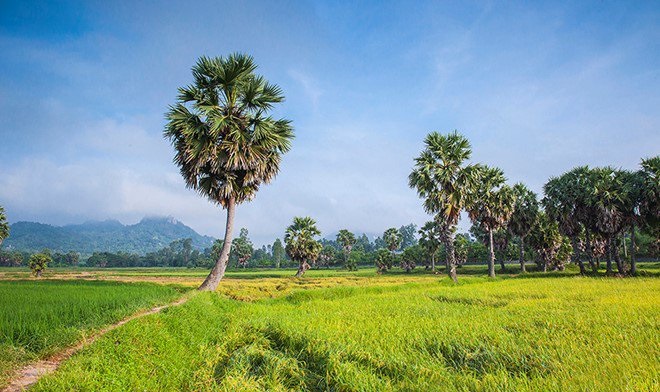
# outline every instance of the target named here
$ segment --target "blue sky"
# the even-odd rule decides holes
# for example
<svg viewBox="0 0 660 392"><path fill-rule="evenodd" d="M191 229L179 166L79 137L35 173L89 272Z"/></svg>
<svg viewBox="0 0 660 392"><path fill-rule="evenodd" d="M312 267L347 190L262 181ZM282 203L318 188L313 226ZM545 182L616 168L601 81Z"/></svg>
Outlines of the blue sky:
<svg viewBox="0 0 660 392"><path fill-rule="evenodd" d="M247 227L256 243L265 243L282 234L294 215L311 215L326 234L342 228L378 234L388 227L427 221L419 199L407 186L407 176L428 132L459 130L472 141L474 160L503 168L511 184L522 180L538 193L547 178L582 164L637 168L640 158L660 154L660 2L338 2L273 1L189 2L0 2L0 205L5 205L10 221L31 220L60 225L94 219L115 219L132 224L146 215L171 215L203 233L218 237L223 234L224 212L186 188L171 160L174 152L162 136L166 106L174 102L177 87L191 82L190 69L200 55L216 56L238 51L252 54L260 66L259 72L282 87L287 98L276 114L293 120L297 137L274 184L264 187L252 203L238 207L237 227Z"/></svg>

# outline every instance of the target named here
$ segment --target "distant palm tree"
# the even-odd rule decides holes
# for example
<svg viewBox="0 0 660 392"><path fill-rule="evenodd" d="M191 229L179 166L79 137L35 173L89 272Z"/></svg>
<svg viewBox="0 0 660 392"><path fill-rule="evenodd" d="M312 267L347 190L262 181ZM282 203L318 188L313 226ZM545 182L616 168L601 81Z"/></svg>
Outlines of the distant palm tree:
<svg viewBox="0 0 660 392"><path fill-rule="evenodd" d="M8 237L10 228L6 217L4 208L0 205L0 246L1 246L4 239Z"/></svg>
<svg viewBox="0 0 660 392"><path fill-rule="evenodd" d="M431 258L431 270L435 272L435 260L437 253L440 249L441 246L440 235L436 221L434 220L425 223L419 231L420 237L419 242L426 251Z"/></svg>
<svg viewBox="0 0 660 392"><path fill-rule="evenodd" d="M525 249L525 239L537 222L539 213L539 206L536 194L530 190L522 183L518 183L513 186L513 191L515 195L515 200L514 209L509 221L508 226L509 231L520 239L520 255L519 260L522 273L526 273L524 247Z"/></svg>
<svg viewBox="0 0 660 392"><path fill-rule="evenodd" d="M489 238L489 245L490 255L488 265L488 273L490 277L495 277L495 252L493 238L493 232L505 226L509 219L513 211L515 200L515 195L511 187L504 184L506 180L502 171L498 168L493 168L481 165L479 168L480 172L480 183L473 193L468 210L468 215L472 221L481 225L487 231ZM504 271L504 264L502 259L502 268Z"/></svg>
<svg viewBox="0 0 660 392"><path fill-rule="evenodd" d="M194 81L192 85L180 88L177 101L170 109L166 116L168 121L164 133L176 149L174 161L179 167L187 186L227 210L226 230L222 249L214 267L199 290L214 290L224 275L231 247L233 226L236 205L252 199L261 185L269 183L278 173L282 154L290 149L293 131L289 121L284 119L275 119L268 115L275 104L284 101L281 89L255 73L257 66L252 57L242 54L233 54L227 57L200 58L192 70Z"/></svg>
<svg viewBox="0 0 660 392"><path fill-rule="evenodd" d="M313 237L319 236L322 232L316 227L316 223L311 217L294 217L293 222L286 230L284 239L285 243L285 250L291 259L298 262L299 267L295 277L302 277L306 271L310 268L309 261L313 261L317 259L322 249L322 245Z"/></svg>
<svg viewBox="0 0 660 392"><path fill-rule="evenodd" d="M385 231L383 235L383 239L389 251L392 253L397 250L401 246L402 240L402 236L400 232L395 228L390 228Z"/></svg>
<svg viewBox="0 0 660 392"><path fill-rule="evenodd" d="M352 269L349 266L349 258L353 247L356 243L356 239L355 235L346 229L341 229L337 235L336 239L338 243L342 246L343 255L344 259L344 263L347 268Z"/></svg>
<svg viewBox="0 0 660 392"><path fill-rule="evenodd" d="M612 274L612 258L616 262L618 271L621 275L625 273L625 269L619 253L618 240L619 235L625 227L625 206L628 202L627 198L629 195L625 192L624 183L625 174L622 171L607 167L597 168L592 170L593 191L589 195L588 202L592 208L595 220L595 227L606 240L607 272Z"/></svg>
<svg viewBox="0 0 660 392"><path fill-rule="evenodd" d="M653 237L655 242L656 249L660 247L660 155L654 157L642 160L639 174L641 178L642 186L640 197L640 213L644 226Z"/></svg>
<svg viewBox="0 0 660 392"><path fill-rule="evenodd" d="M465 163L471 158L471 147L469 141L463 136L455 132L445 135L433 131L424 140L425 148L415 160L415 166L409 177L409 186L417 190L418 195L424 199L424 207L426 211L435 215L440 233L441 241L445 244L447 255L448 274L456 283L456 263L454 241L455 230L462 211L468 203L468 199L478 179L478 170L476 166Z"/></svg>
<svg viewBox="0 0 660 392"><path fill-rule="evenodd" d="M587 241L587 247L590 247L590 231L595 226L593 210L589 201L592 190L591 184L593 177L593 170L586 165L572 169L558 177L551 178L543 187L545 196L542 201L546 211L550 218L557 221L560 232L571 239L573 259L579 266L581 274L585 274L585 268L581 256L581 248L580 237L584 231ZM590 255L590 263L592 263Z"/></svg>

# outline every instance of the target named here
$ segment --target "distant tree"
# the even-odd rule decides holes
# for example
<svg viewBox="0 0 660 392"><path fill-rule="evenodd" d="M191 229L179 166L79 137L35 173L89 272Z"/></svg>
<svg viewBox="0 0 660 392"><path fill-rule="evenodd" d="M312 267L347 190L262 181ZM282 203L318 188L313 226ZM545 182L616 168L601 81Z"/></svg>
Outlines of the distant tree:
<svg viewBox="0 0 660 392"><path fill-rule="evenodd" d="M395 228L388 228L384 233L382 238L385 243L388 250L393 253L401 247L402 239L401 233Z"/></svg>
<svg viewBox="0 0 660 392"><path fill-rule="evenodd" d="M490 256L488 262L488 273L490 277L495 277L495 245L493 239L493 232L505 226L509 219L513 211L513 207L515 200L515 196L512 189L505 184L505 178L503 173L500 169L481 166L479 170L480 172L480 185L474 190L468 211L468 215L473 222L481 225L488 234L489 238L489 242ZM502 267L504 270L504 264L502 259Z"/></svg>
<svg viewBox="0 0 660 392"><path fill-rule="evenodd" d="M80 254L76 252L72 251L71 251L66 254L66 261L67 265L72 266L78 266L80 259Z"/></svg>
<svg viewBox="0 0 660 392"><path fill-rule="evenodd" d="M558 264L560 250L565 241L558 228L556 221L552 220L549 216L542 212L539 215L537 223L530 233L530 244L537 254L538 259L543 272L546 272L549 266L557 266Z"/></svg>
<svg viewBox="0 0 660 392"><path fill-rule="evenodd" d="M9 232L10 228L8 223L7 220L4 208L0 205L0 247L2 246L2 242L9 236Z"/></svg>
<svg viewBox="0 0 660 392"><path fill-rule="evenodd" d="M447 253L448 275L457 283L454 236L461 211L467 206L469 196L474 188L478 178L478 171L475 166L466 164L471 155L471 147L469 141L464 137L456 132L446 135L442 135L436 132L432 132L425 138L425 148L415 160L415 166L409 177L409 186L416 189L419 196L424 199L424 207L427 212L435 215L441 235L441 239L445 246Z"/></svg>
<svg viewBox="0 0 660 392"><path fill-rule="evenodd" d="M442 243L440 239L440 234L439 227L435 221L430 221L425 223L419 231L420 235L420 239L419 242L426 250L431 259L431 270L435 272L435 262L437 254L441 247Z"/></svg>
<svg viewBox="0 0 660 392"><path fill-rule="evenodd" d="M623 171L614 169L609 167L591 169L592 189L587 198L588 203L594 216L594 227L606 240L607 272L612 274L612 260L616 262L619 274L625 274L625 269L619 253L619 244L618 237L625 228L626 195L624 182L625 174Z"/></svg>
<svg viewBox="0 0 660 392"><path fill-rule="evenodd" d="M193 251L192 244L192 238L186 238L181 241L181 251L183 263L180 265L188 265L192 256Z"/></svg>
<svg viewBox="0 0 660 392"><path fill-rule="evenodd" d="M374 260L377 267L377 273L380 274L388 270L392 267L394 261L394 257L391 252L384 248L379 248L376 252L375 260Z"/></svg>
<svg viewBox="0 0 660 392"><path fill-rule="evenodd" d="M422 245L416 244L405 248L400 256L400 266L404 271L409 272L415 268L418 264L423 262L425 257L425 251Z"/></svg>
<svg viewBox="0 0 660 392"><path fill-rule="evenodd" d="M461 266L467 262L470 250L471 244L468 235L464 234L457 234L455 238L455 245L456 261L457 265Z"/></svg>
<svg viewBox="0 0 660 392"><path fill-rule="evenodd" d="M239 266L246 267L249 261L253 254L254 250L253 245L249 238L249 234L247 229L243 228L240 231L239 237L234 240L232 244L232 254L236 261Z"/></svg>
<svg viewBox="0 0 660 392"><path fill-rule="evenodd" d="M281 267L281 263L285 256L285 250L281 241L278 237L274 242L272 246L272 251L273 259L275 263L275 267L279 269Z"/></svg>
<svg viewBox="0 0 660 392"><path fill-rule="evenodd" d="M34 275L38 277L41 277L44 270L47 268L48 264L52 262L52 259L49 253L45 253L41 252L43 253L38 253L34 254L29 258L28 262L28 266L31 270Z"/></svg>
<svg viewBox="0 0 660 392"><path fill-rule="evenodd" d="M370 241L366 234L363 234L357 238L356 243L354 247L355 250L359 250L363 252L369 253L373 251L374 250L374 246L373 245Z"/></svg>
<svg viewBox="0 0 660 392"><path fill-rule="evenodd" d="M525 265L525 257L524 253L525 243L525 239L532 229L538 220L539 208L537 197L535 193L530 190L522 183L514 184L513 190L515 197L515 202L513 212L509 221L508 226L509 231L520 239L519 252L519 260L522 274L526 272Z"/></svg>
<svg viewBox="0 0 660 392"><path fill-rule="evenodd" d="M352 271L353 265L349 266L348 263L352 248L356 244L356 240L355 235L346 229L341 229L337 235L336 239L342 248L343 260L345 267Z"/></svg>
<svg viewBox="0 0 660 392"><path fill-rule="evenodd" d="M284 240L286 245L285 250L291 259L299 263L299 267L295 277L302 277L306 271L310 268L309 261L316 260L322 250L322 246L314 237L319 236L322 232L316 227L316 223L311 217L294 217L293 222L286 230Z"/></svg>
<svg viewBox="0 0 660 392"><path fill-rule="evenodd" d="M409 247L417 244L416 231L417 233L417 226L412 223L407 225L399 227L399 232L401 236L401 242L400 249L403 250Z"/></svg>
<svg viewBox="0 0 660 392"><path fill-rule="evenodd" d="M175 149L175 162L179 167L187 186L228 210L222 251L213 268L201 286L199 290L215 290L227 267L231 246L236 205L251 200L262 184L270 183L279 171L281 156L290 149L293 131L289 121L284 119L276 120L267 114L284 99L281 89L255 73L257 67L252 57L242 54L233 54L227 57L201 57L192 69L194 84L180 88L177 101L168 112L164 136L170 140Z"/></svg>
<svg viewBox="0 0 660 392"><path fill-rule="evenodd" d="M337 250L331 245L325 245L321 251L318 258L317 263L319 267L323 266L328 267L333 264L337 256Z"/></svg>
<svg viewBox="0 0 660 392"><path fill-rule="evenodd" d="M641 219L640 226L648 231L652 238L653 242L652 246L656 249L660 249L660 156L656 156L648 159L643 159L641 163L641 169L638 173L641 184L641 189L639 193L639 214ZM631 234L632 248L635 249L635 222L633 222L631 229ZM636 266L633 250L631 262L631 273L636 274Z"/></svg>
<svg viewBox="0 0 660 392"><path fill-rule="evenodd" d="M22 254L17 251L12 252L8 252L0 250L0 266L7 267L17 267L22 265L24 259Z"/></svg>
<svg viewBox="0 0 660 392"><path fill-rule="evenodd" d="M580 239L584 230L586 239L590 239L589 230L597 230L596 223L593 219L594 212L589 196L592 191L593 170L586 166L582 166L573 169L557 177L550 178L543 188L545 196L542 200L545 210L549 217L557 222L561 234L570 238L573 250L573 259L579 266L581 274L585 274L585 268L581 256L582 245Z"/></svg>

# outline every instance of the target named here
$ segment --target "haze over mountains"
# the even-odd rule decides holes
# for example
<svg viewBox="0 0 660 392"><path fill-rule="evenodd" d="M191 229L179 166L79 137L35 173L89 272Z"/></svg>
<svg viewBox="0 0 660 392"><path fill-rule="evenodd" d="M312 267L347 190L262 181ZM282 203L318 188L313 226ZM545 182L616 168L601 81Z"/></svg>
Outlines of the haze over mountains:
<svg viewBox="0 0 660 392"><path fill-rule="evenodd" d="M200 250L213 245L214 237L200 235L196 231L171 217L145 217L138 224L130 225L125 225L116 220L96 221L89 221L82 224L58 226L32 222L17 222L11 225L10 236L3 242L3 248L34 252L47 248L54 252L65 252L74 251L84 254L90 254L94 252L126 252L144 254L158 250L179 239L191 238L194 247Z"/></svg>

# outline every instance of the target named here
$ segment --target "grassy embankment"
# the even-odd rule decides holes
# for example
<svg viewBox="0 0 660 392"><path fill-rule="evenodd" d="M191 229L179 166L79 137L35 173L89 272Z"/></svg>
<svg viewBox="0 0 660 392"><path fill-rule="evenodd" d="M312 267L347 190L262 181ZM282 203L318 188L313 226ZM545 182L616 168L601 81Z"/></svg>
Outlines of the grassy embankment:
<svg viewBox="0 0 660 392"><path fill-rule="evenodd" d="M526 277L489 279L477 276L462 277L459 285L452 285L447 277L412 275L373 276L312 277L301 280L282 278L229 279L222 284L220 293L199 293L182 306L132 322L112 332L66 362L60 370L37 384L35 390L360 390L367 391L398 390L548 390L651 391L660 388L660 280L654 277L618 278L530 275Z"/></svg>
<svg viewBox="0 0 660 392"><path fill-rule="evenodd" d="M181 295L181 288L145 283L127 283L92 281L59 281L55 280L29 281L0 281L0 387L4 386L15 369L30 361L46 357L64 348L72 345L92 333L97 329L122 319L140 310L171 301Z"/></svg>

